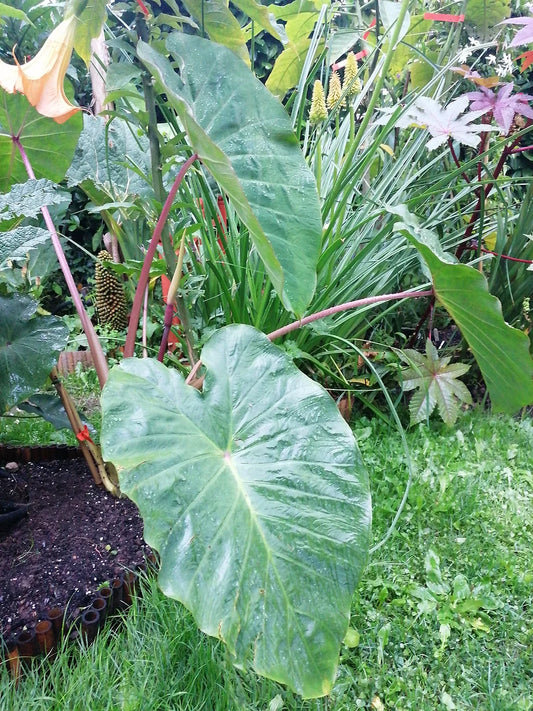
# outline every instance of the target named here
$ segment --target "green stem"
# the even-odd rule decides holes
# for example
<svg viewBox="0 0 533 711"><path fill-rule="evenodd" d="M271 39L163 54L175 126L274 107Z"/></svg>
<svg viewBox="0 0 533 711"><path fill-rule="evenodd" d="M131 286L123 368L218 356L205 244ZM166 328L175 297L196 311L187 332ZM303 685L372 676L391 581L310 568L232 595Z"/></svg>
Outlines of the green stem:
<svg viewBox="0 0 533 711"><path fill-rule="evenodd" d="M108 366L102 346L86 311L84 307L69 266L48 208L44 205L41 209L44 220L50 234L52 243L55 251L70 294L78 314L87 339L101 388L103 388L108 376ZM13 142L19 151L25 168L30 179L35 179L35 175L28 157L18 138L14 137Z"/></svg>
<svg viewBox="0 0 533 711"><path fill-rule="evenodd" d="M440 66L445 62L449 61L449 57L454 57L457 53L461 37L461 32L464 26L464 22L453 26L455 27L449 31L446 42L440 51L438 57L437 62ZM445 81L443 89L445 90L451 83L453 80L451 72L448 72ZM465 13L468 0L463 0L460 8L457 14L464 15Z"/></svg>
<svg viewBox="0 0 533 711"><path fill-rule="evenodd" d="M157 201L162 205L167 197L162 178L162 166L156 108L155 94L150 73L143 67L142 79L145 108L148 116L147 133L149 141L152 184ZM176 258L171 241L168 229L164 229L162 239L163 251L168 268L173 274L176 264ZM138 37L145 42L149 42L149 34L146 19L143 14L138 14L136 24Z"/></svg>
<svg viewBox="0 0 533 711"><path fill-rule="evenodd" d="M316 141L315 152L315 176L319 197L320 199L321 193L322 167L321 139L321 135L320 134Z"/></svg>

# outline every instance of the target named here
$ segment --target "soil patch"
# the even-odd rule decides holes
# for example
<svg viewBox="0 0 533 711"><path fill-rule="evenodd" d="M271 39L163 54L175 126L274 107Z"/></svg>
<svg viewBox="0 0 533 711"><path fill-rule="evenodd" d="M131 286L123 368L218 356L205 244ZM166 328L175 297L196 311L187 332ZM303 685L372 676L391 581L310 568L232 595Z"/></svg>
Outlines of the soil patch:
<svg viewBox="0 0 533 711"><path fill-rule="evenodd" d="M91 603L101 585L117 576L125 568L131 568L144 561L151 549L144 543L142 521L134 504L127 499L115 499L103 489L96 486L83 459L22 464L16 472L0 467L0 502L27 504L27 515L6 531L0 531L0 634L6 639L13 637L26 625L32 627L44 617L46 610L53 607L68 608L71 617L78 616L80 609Z"/></svg>

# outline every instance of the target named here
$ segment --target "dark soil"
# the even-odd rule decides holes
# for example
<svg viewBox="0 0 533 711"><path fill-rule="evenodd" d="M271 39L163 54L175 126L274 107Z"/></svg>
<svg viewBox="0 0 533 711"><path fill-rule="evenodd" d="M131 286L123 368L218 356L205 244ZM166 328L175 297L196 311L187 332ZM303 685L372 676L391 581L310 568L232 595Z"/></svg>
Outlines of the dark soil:
<svg viewBox="0 0 533 711"><path fill-rule="evenodd" d="M79 610L92 602L99 587L114 578L124 569L143 563L150 550L144 542L142 522L134 504L130 500L114 498L103 489L96 486L83 458L34 464L23 464L14 472L0 466L0 502L28 504L27 515L6 530L0 531L0 636L10 639L26 625L30 627L43 618L47 609L54 607L68 608L70 618L78 615Z"/></svg>

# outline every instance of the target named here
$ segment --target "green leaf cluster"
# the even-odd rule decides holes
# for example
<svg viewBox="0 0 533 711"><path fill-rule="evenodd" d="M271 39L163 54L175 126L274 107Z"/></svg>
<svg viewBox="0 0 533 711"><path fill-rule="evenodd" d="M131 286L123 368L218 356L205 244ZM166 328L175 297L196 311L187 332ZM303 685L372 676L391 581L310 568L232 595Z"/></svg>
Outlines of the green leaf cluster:
<svg viewBox="0 0 533 711"><path fill-rule="evenodd" d="M509 17L511 13L511 4L510 0L472 0L467 0L465 12L465 22L477 30L483 38L488 37L493 28L505 19Z"/></svg>
<svg viewBox="0 0 533 711"><path fill-rule="evenodd" d="M281 100L287 92L298 84L311 43L310 35L313 31L320 12L312 6L308 11L301 10L294 14L289 14L285 27L288 41L284 49L277 58L273 68L266 82L267 88Z"/></svg>
<svg viewBox="0 0 533 711"><path fill-rule="evenodd" d="M427 420L437 406L441 418L446 424L451 425L455 423L459 413L459 409L462 404L471 404L472 399L467 387L457 378L469 371L469 366L461 363L450 364L451 357L440 358L437 350L431 341L427 338L425 355L411 349L405 349L398 354L410 367L402 371L402 385L404 391L415 390L411 399L409 406L411 425Z"/></svg>
<svg viewBox="0 0 533 711"><path fill-rule="evenodd" d="M226 46L249 65L250 61L248 50L246 45L247 35L225 0L211 0L207 2L200 0L184 0L184 5L200 27L212 40ZM244 13L249 19L255 23L255 31L264 30L277 40L282 41L286 38L283 27L274 21L274 16L270 13L268 8L252 0L237 0L232 4Z"/></svg>
<svg viewBox="0 0 533 711"><path fill-rule="evenodd" d="M503 318L500 302L489 292L486 278L477 270L467 265L445 261L445 255L438 256L432 248L425 231L417 230L414 224L398 223L395 227L416 247L431 272L436 300L446 309L457 325L469 345L482 373L490 395L492 408L496 412L514 413L533 402L533 360L529 351L529 340L526 334L508 325Z"/></svg>
<svg viewBox="0 0 533 711"><path fill-rule="evenodd" d="M36 249L50 240L50 236L47 230L33 226L22 226L1 234L0 241L0 269L6 266L7 262L11 260L15 260L26 259L28 252Z"/></svg>
<svg viewBox="0 0 533 711"><path fill-rule="evenodd" d="M66 8L65 17L76 14L78 21L76 28L74 43L74 48L78 55L83 59L87 66L89 66L91 55L91 40L99 35L106 18L106 0L70 0Z"/></svg>
<svg viewBox="0 0 533 711"><path fill-rule="evenodd" d="M14 184L10 191L4 194L0 194L0 230L3 229L3 223L12 222L15 218L28 217L35 217L40 214L41 206L48 206L61 203L65 201L65 194L62 195L55 184L49 180L43 179L38 180L29 180L24 183Z"/></svg>

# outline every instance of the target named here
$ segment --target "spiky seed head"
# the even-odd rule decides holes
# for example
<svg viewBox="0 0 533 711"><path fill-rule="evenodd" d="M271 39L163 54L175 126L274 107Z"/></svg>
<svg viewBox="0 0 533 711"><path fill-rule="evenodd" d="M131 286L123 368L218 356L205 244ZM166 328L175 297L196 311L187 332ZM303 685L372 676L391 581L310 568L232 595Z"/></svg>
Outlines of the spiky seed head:
<svg viewBox="0 0 533 711"><path fill-rule="evenodd" d="M357 61L353 52L349 52L346 59L346 63L344 73L344 77L343 90L346 90L348 96L353 96L361 91L361 83L358 77L358 70Z"/></svg>
<svg viewBox="0 0 533 711"><path fill-rule="evenodd" d="M105 266L103 262L108 261L112 261L112 255L106 250L101 250L97 256L97 261L95 269L95 283L96 307L100 324L104 325L108 325L113 329L118 331L126 329L128 321L128 313L123 286L117 275Z"/></svg>
<svg viewBox="0 0 533 711"><path fill-rule="evenodd" d="M328 118L328 113L326 105L324 89L321 81L319 80L314 81L309 118L310 122L314 124L324 121Z"/></svg>
<svg viewBox="0 0 533 711"><path fill-rule="evenodd" d="M338 104L341 98L342 94L342 88L339 73L335 71L331 74L329 82L327 100L326 99L327 108L331 110ZM344 101L339 105L343 106L345 102Z"/></svg>

